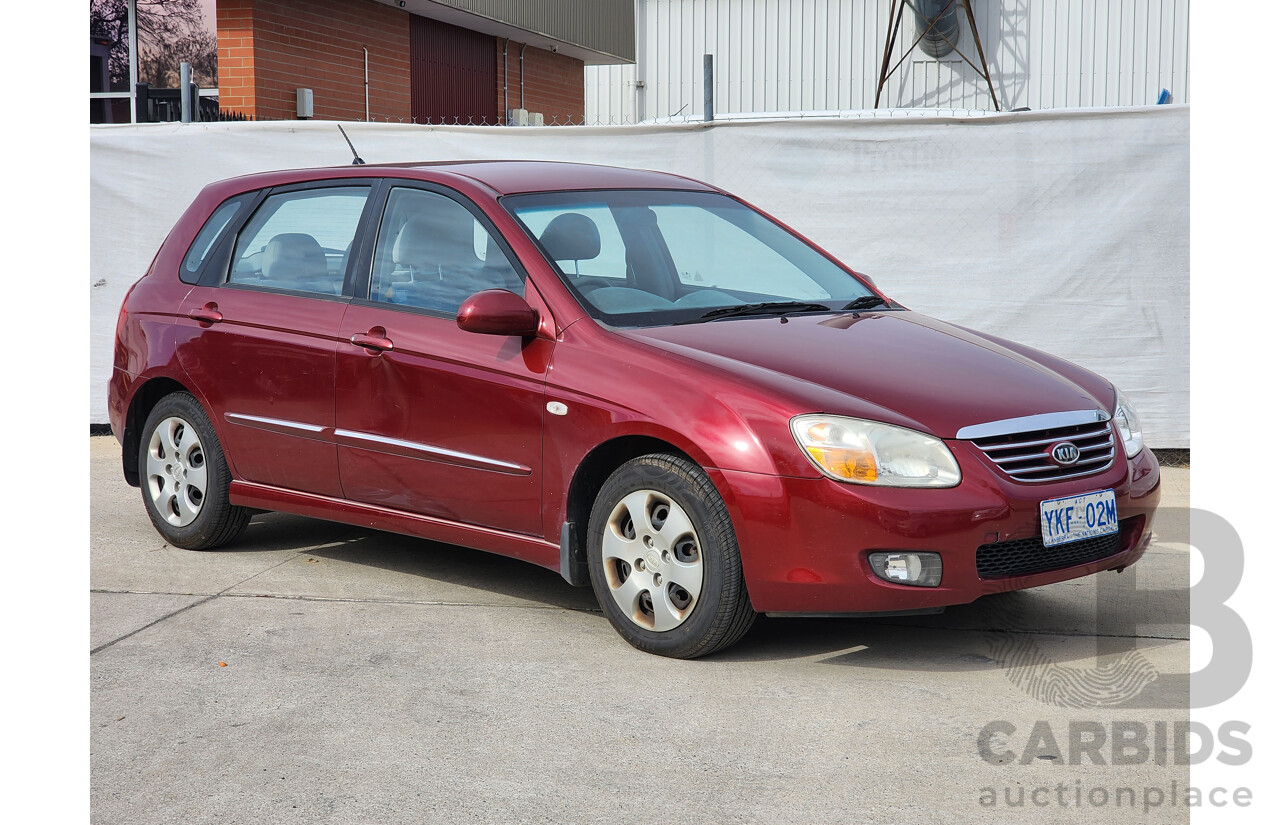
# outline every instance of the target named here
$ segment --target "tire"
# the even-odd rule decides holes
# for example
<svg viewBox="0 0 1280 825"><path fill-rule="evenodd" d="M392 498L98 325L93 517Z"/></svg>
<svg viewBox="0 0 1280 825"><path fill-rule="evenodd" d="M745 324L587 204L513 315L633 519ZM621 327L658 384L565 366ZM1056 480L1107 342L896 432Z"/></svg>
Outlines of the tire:
<svg viewBox="0 0 1280 825"><path fill-rule="evenodd" d="M685 458L653 453L633 459L616 470L601 487L590 515L587 552L591 583L605 616L624 639L639 650L675 658L695 658L713 653L734 644L748 631L755 619L743 579L738 546L728 511L711 481L697 465Z"/></svg>
<svg viewBox="0 0 1280 825"><path fill-rule="evenodd" d="M230 473L216 434L201 405L189 393L179 392L161 398L148 417L140 438L138 464L143 502L152 523L168 544L185 549L204 550L219 547L237 538L248 524L251 514L246 508L231 505L229 499Z"/></svg>

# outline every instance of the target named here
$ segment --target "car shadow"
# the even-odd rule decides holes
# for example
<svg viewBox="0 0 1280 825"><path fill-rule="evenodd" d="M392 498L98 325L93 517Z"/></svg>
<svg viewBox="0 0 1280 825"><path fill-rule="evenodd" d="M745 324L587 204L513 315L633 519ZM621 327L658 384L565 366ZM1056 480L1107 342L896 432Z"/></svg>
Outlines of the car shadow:
<svg viewBox="0 0 1280 825"><path fill-rule="evenodd" d="M346 542L362 537L372 531L362 528L335 522L276 512L257 512L253 517L246 529L232 542L216 547L212 552L220 554L245 554L299 551Z"/></svg>
<svg viewBox="0 0 1280 825"><path fill-rule="evenodd" d="M870 618L848 617L796 618L761 615L743 639L727 650L697 661L704 664L804 660L841 666L903 671L960 672L1000 669L1033 660L1047 666L1078 662L1092 663L1100 655L1125 649L1125 642L1101 638L1094 633L1095 608L1070 590L1071 582L1046 588L997 594L932 615ZM590 588L572 588L558 573L523 561L445 543L281 513L256 515L247 532L227 551L300 550L307 556L368 567L595 616L604 635L613 633ZM1147 646L1181 641L1143 639Z"/></svg>
<svg viewBox="0 0 1280 825"><path fill-rule="evenodd" d="M280 513L266 513L254 516L249 528L228 550L232 552L291 549L304 551L307 556L348 563L492 593L496 596L521 599L570 610L600 613L591 589L570 587L556 572L516 559L459 546L388 532Z"/></svg>

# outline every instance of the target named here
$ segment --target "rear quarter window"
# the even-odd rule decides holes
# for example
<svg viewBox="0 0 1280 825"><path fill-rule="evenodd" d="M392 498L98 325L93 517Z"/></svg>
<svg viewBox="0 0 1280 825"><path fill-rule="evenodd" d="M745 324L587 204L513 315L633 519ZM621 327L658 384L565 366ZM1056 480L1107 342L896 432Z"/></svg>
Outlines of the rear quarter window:
<svg viewBox="0 0 1280 825"><path fill-rule="evenodd" d="M200 272L208 258L229 225L249 199L250 195L241 195L223 202L208 219L196 237L183 260L180 272L180 279L184 282L193 284L197 282Z"/></svg>

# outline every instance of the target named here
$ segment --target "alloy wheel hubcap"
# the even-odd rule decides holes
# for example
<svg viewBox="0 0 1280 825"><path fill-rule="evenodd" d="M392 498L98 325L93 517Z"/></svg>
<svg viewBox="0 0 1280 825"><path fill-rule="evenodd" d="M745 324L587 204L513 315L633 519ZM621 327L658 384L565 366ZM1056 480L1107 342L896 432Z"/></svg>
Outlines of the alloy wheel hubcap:
<svg viewBox="0 0 1280 825"><path fill-rule="evenodd" d="M170 417L163 420L152 432L147 451L145 484L151 500L160 516L175 527L186 527L197 517L205 500L208 477L203 448L195 429L180 417Z"/></svg>
<svg viewBox="0 0 1280 825"><path fill-rule="evenodd" d="M607 521L601 548L606 579L611 595L622 612L640 627L658 632L674 629L687 619L696 605L703 583L703 560L699 541L691 521L683 509L665 494L652 490L641 490L629 494L616 504Z"/></svg>

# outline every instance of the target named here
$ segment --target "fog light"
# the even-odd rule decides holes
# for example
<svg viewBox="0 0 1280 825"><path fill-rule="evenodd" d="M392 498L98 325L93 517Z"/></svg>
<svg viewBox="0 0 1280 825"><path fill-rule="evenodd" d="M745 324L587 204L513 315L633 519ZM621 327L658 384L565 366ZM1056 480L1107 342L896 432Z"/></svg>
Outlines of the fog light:
<svg viewBox="0 0 1280 825"><path fill-rule="evenodd" d="M942 574L942 562L939 554L928 552L896 553L877 552L870 554L869 561L874 573L879 577L892 583L925 587L936 587L940 585Z"/></svg>

